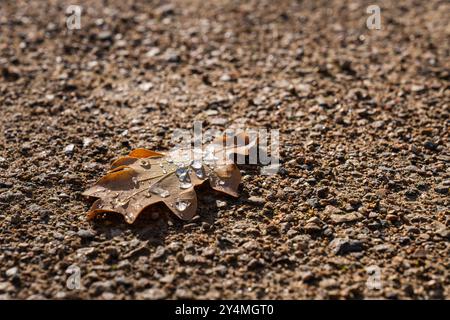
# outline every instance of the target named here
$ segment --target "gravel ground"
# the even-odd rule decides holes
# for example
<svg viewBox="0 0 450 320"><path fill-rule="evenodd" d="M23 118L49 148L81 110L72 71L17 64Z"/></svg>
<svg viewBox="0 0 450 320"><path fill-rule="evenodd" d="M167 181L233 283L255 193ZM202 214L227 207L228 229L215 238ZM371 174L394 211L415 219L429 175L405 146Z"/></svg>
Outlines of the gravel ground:
<svg viewBox="0 0 450 320"><path fill-rule="evenodd" d="M135 0L77 1L83 8L80 30L67 31L64 11L70 1L5 1L0 3L0 128L0 299L88 298L93 299L223 298L308 299L350 299L355 298L450 299L449 254L450 223L449 208L449 81L450 5L448 1L380 1L382 30L366 29L367 6L377 1L218 1L178 0L170 2ZM224 128L234 124L280 129L282 170L275 176L259 176L257 166L242 166L243 179L238 200L201 189L198 216L184 224L162 208L158 220L144 217L131 226L117 217L90 224L84 216L90 204L80 194L106 172L111 161L137 147L166 151L175 128L192 129L193 120L201 120L206 128ZM80 267L81 289L71 290L66 286L69 265Z"/></svg>

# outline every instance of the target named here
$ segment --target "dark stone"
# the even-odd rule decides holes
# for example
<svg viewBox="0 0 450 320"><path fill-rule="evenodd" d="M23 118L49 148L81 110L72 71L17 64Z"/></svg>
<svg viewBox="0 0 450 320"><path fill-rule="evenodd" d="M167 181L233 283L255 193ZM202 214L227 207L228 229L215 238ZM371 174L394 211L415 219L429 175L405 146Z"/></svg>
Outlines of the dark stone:
<svg viewBox="0 0 450 320"><path fill-rule="evenodd" d="M359 252L364 250L364 248L362 242L357 240L345 239L341 238L337 238L330 242L329 246L335 255L344 255L351 252Z"/></svg>

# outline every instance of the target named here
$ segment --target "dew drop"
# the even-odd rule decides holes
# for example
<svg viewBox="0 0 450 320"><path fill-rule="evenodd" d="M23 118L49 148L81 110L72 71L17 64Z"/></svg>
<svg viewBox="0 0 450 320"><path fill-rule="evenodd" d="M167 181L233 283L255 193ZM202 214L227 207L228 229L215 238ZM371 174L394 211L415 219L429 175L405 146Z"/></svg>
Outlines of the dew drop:
<svg viewBox="0 0 450 320"><path fill-rule="evenodd" d="M152 193L157 195L163 198L169 197L170 193L169 191L158 186L152 186L149 191Z"/></svg>
<svg viewBox="0 0 450 320"><path fill-rule="evenodd" d="M192 187L192 183L190 182L180 182L180 188L183 189L187 189Z"/></svg>
<svg viewBox="0 0 450 320"><path fill-rule="evenodd" d="M194 160L193 162L192 160L191 166L192 168L197 170L202 168L202 162L199 160Z"/></svg>
<svg viewBox="0 0 450 320"><path fill-rule="evenodd" d="M178 177L180 181L184 181L186 179L188 172L188 168L184 167L178 167L176 170L176 174Z"/></svg>
<svg viewBox="0 0 450 320"><path fill-rule="evenodd" d="M186 200L178 199L177 199L175 203L175 206L178 211L184 211L190 206L190 202Z"/></svg>
<svg viewBox="0 0 450 320"><path fill-rule="evenodd" d="M133 215L131 213L127 213L126 216L126 220L130 221L130 223L133 219Z"/></svg>
<svg viewBox="0 0 450 320"><path fill-rule="evenodd" d="M134 188L138 188L139 186L139 182L137 177L132 177L132 183Z"/></svg>
<svg viewBox="0 0 450 320"><path fill-rule="evenodd" d="M119 193L117 192L113 192L112 194L111 192L111 197L112 199L116 199L119 195Z"/></svg>
<svg viewBox="0 0 450 320"><path fill-rule="evenodd" d="M128 199L124 199L126 200L119 201L118 204L120 206L123 208L127 208L129 204L130 200Z"/></svg>
<svg viewBox="0 0 450 320"><path fill-rule="evenodd" d="M146 169L149 169L151 166L150 162L147 160L141 160L140 164L141 166L142 167Z"/></svg>
<svg viewBox="0 0 450 320"><path fill-rule="evenodd" d="M201 167L200 169L196 169L195 172L196 176L200 179L204 179L205 175L203 170Z"/></svg>
<svg viewBox="0 0 450 320"><path fill-rule="evenodd" d="M185 189L192 187L191 180L189 175L189 171L190 171L188 167L178 167L176 171L176 175L178 176L180 183L180 188Z"/></svg>
<svg viewBox="0 0 450 320"><path fill-rule="evenodd" d="M164 198L168 197L170 194L168 190L163 190L160 194L161 197Z"/></svg>

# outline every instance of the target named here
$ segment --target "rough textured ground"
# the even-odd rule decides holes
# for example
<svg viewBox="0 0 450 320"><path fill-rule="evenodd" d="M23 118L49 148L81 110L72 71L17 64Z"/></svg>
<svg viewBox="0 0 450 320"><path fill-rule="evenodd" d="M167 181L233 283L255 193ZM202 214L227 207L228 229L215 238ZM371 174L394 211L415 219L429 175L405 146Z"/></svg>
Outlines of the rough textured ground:
<svg viewBox="0 0 450 320"><path fill-rule="evenodd" d="M450 218L449 213L450 160L449 143L449 1L381 1L382 30L366 29L366 7L376 1L139 1L76 1L84 7L81 30L67 31L65 24L66 1L6 1L0 3L0 298L64 298L153 298L393 298L410 299L450 298L449 259ZM244 177L238 200L202 191L199 214L191 223L183 223L170 215L154 220L145 217L131 226L116 218L94 225L84 219L88 204L80 194L106 172L110 161L136 147L166 150L174 128L191 129L193 120L203 120L206 128L223 128L233 124L280 129L282 170L277 176L261 176L255 167L242 167ZM67 269L72 263L81 268L81 290L66 289ZM367 285L369 266L379 266L382 288L375 289ZM64 151L69 144L74 144L73 153Z"/></svg>

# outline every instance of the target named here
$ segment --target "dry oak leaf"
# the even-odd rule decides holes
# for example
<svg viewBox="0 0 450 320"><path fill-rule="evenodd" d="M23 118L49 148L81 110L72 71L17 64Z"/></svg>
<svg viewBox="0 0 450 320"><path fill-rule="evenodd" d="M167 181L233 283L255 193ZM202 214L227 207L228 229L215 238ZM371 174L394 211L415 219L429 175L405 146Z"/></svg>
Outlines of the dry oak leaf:
<svg viewBox="0 0 450 320"><path fill-rule="evenodd" d="M184 220L189 220L195 215L197 207L197 198L194 187L209 181L212 188L230 195L237 197L237 191L241 178L241 174L234 162L230 160L230 156L236 154L246 156L256 141L249 143L248 137L244 137L241 144L235 143L231 146L226 146L227 138L217 139L203 150L197 149L177 149L167 154L143 149L135 149L127 156L120 158L113 162L111 170L94 185L82 194L86 196L96 198L87 214L88 219L92 219L99 214L111 212L117 212L124 216L127 223L132 224L143 210L156 203L163 202L175 215Z"/></svg>

